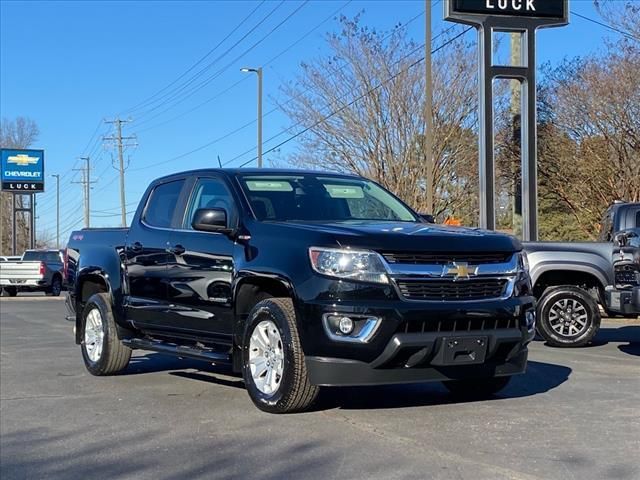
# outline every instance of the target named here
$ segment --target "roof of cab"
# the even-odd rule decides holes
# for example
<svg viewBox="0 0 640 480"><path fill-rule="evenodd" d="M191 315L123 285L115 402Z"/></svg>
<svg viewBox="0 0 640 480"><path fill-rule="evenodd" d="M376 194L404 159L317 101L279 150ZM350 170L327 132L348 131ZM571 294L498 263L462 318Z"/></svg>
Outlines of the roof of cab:
<svg viewBox="0 0 640 480"><path fill-rule="evenodd" d="M219 173L229 176L235 176L239 174L246 175L262 175L266 174L279 175L304 175L302 174L326 175L349 178L361 178L356 175L350 173L334 172L318 170L300 169L286 169L264 168L211 168L207 169L200 169L178 172L155 179L152 183L180 176Z"/></svg>

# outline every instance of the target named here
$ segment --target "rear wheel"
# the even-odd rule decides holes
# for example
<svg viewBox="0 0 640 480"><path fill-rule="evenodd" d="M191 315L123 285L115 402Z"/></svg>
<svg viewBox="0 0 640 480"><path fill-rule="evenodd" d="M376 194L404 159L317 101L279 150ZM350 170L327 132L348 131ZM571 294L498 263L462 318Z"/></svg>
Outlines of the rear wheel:
<svg viewBox="0 0 640 480"><path fill-rule="evenodd" d="M577 347L586 345L591 341L599 329L601 321L600 314L596 300L586 291L574 286L560 286L547 289L539 300L537 310L537 329L541 336L546 340L549 345L559 347Z"/></svg>
<svg viewBox="0 0 640 480"><path fill-rule="evenodd" d="M18 292L16 287L5 287L4 290L8 295L8 296L13 297L17 296L17 294Z"/></svg>
<svg viewBox="0 0 640 480"><path fill-rule="evenodd" d="M62 285L61 278L57 275L53 277L51 286L50 286L46 292L47 295L52 296L59 296L61 292L62 288Z"/></svg>
<svg viewBox="0 0 640 480"><path fill-rule="evenodd" d="M512 377L507 376L505 377L497 377L482 379L455 380L443 382L444 385L453 395L468 398L488 398L505 388Z"/></svg>
<svg viewBox="0 0 640 480"><path fill-rule="evenodd" d="M298 334L295 311L291 299L285 298L271 298L258 302L250 312L244 331L242 353L242 367L245 384L252 401L261 410L272 413L287 413L303 411L311 407L317 398L319 391L319 387L311 385L308 378L304 357Z"/></svg>
<svg viewBox="0 0 640 480"><path fill-rule="evenodd" d="M119 373L127 367L131 356L131 349L123 345L117 335L115 320L112 313L109 296L105 293L97 293L90 297L83 311L83 339L81 343L81 348L85 366L90 373L97 376L111 375Z"/></svg>

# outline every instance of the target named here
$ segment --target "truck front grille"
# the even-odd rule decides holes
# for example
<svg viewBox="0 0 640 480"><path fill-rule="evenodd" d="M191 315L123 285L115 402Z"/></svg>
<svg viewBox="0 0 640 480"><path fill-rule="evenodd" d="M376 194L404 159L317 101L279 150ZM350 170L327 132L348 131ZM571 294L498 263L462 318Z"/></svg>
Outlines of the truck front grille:
<svg viewBox="0 0 640 480"><path fill-rule="evenodd" d="M509 261L513 253L485 253L481 252L467 253L446 253L448 252L436 253L404 252L381 252L386 261L392 264L427 264L446 265L455 262L464 262L475 265L480 264L504 263Z"/></svg>
<svg viewBox="0 0 640 480"><path fill-rule="evenodd" d="M458 281L446 280L398 280L397 285L403 297L409 300L449 301L480 300L485 299L498 298L502 296L505 290L507 280L503 279L495 279L474 279Z"/></svg>
<svg viewBox="0 0 640 480"><path fill-rule="evenodd" d="M464 318L462 319L429 319L414 321L404 321L398 328L397 333L429 333L438 332L451 333L473 331L482 331L502 329L519 329L518 318Z"/></svg>

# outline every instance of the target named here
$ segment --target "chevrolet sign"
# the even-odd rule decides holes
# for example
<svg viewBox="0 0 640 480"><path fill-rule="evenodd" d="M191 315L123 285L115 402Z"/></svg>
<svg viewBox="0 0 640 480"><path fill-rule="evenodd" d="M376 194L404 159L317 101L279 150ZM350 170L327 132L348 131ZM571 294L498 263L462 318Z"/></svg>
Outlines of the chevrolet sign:
<svg viewBox="0 0 640 480"><path fill-rule="evenodd" d="M1 149L0 152L0 175L2 191L21 193L32 193L39 192L44 190L44 152L40 150Z"/></svg>

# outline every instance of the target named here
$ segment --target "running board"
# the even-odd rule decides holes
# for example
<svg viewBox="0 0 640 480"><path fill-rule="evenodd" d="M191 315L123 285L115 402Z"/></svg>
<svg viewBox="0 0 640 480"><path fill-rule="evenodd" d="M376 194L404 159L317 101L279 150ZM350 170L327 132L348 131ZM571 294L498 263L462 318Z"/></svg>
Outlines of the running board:
<svg viewBox="0 0 640 480"><path fill-rule="evenodd" d="M231 355L214 351L181 345L172 344L159 341L155 341L138 338L123 339L121 343L133 349L142 349L176 356L195 359L217 364L231 364Z"/></svg>

